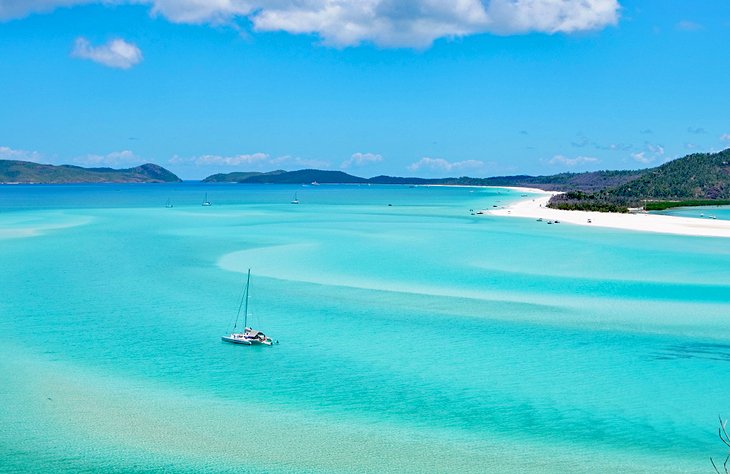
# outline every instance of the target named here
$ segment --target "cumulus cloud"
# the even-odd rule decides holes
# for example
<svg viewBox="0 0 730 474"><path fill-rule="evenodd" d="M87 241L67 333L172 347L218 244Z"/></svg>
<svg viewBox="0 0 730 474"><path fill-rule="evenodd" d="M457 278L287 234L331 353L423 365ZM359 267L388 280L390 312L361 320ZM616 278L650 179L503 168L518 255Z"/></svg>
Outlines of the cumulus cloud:
<svg viewBox="0 0 730 474"><path fill-rule="evenodd" d="M643 164L647 164L650 163L656 159L650 155L649 157L645 151L641 151L641 152L632 153L631 156L634 160Z"/></svg>
<svg viewBox="0 0 730 474"><path fill-rule="evenodd" d="M145 161L129 150L124 150L122 151L117 151L102 155L96 154L90 154L72 159L73 163L86 166L96 166L94 167L108 166L115 167L137 165L141 164Z"/></svg>
<svg viewBox="0 0 730 474"><path fill-rule="evenodd" d="M18 149L14 149L10 147L4 146L0 146L0 159L5 160L30 161L35 162L39 162L42 158L41 154L36 151L31 151Z"/></svg>
<svg viewBox="0 0 730 474"><path fill-rule="evenodd" d="M153 15L160 15L173 22L188 23L232 24L239 20L249 21L256 31L283 31L295 34L316 34L324 44L338 47L353 46L366 42L386 47L428 47L435 39L457 37L481 33L489 33L505 35L538 32L550 34L576 32L600 29L618 23L620 7L618 0L335 0L28 0L6 0L0 4L0 20L21 17L33 13L50 11L57 7L72 6L90 3L113 4L130 4L141 3L149 5Z"/></svg>
<svg viewBox="0 0 730 474"><path fill-rule="evenodd" d="M175 155L168 161L173 164L194 164L200 166L216 165L229 166L255 165L269 160L269 155L265 153L254 153L252 154L243 154L228 156L209 154L186 158Z"/></svg>
<svg viewBox="0 0 730 474"><path fill-rule="evenodd" d="M652 144L647 142L644 146L644 150L637 152L631 154L632 159L640 163L644 164L648 164L663 158L665 154L665 150L663 146L655 144Z"/></svg>
<svg viewBox="0 0 730 474"><path fill-rule="evenodd" d="M547 162L551 165L557 165L569 167L574 167L587 164L597 163L600 161L598 158L586 156L578 156L574 158L570 158L563 155L556 155Z"/></svg>
<svg viewBox="0 0 730 474"><path fill-rule="evenodd" d="M453 162L444 159L438 158L423 157L418 161L411 164L407 167L410 171L416 171L424 169L434 171L449 172L453 171L476 170L484 168L485 164L484 162L477 160L468 160Z"/></svg>
<svg viewBox="0 0 730 474"><path fill-rule="evenodd" d="M366 153L362 153L358 152L353 154L350 158L346 160L341 163L340 168L347 169L353 167L358 167L373 163L380 162L384 159L380 154Z"/></svg>
<svg viewBox="0 0 730 474"><path fill-rule="evenodd" d="M273 167L285 167L328 168L330 163L328 161L304 159L299 157L287 155L272 158L268 153L256 152L258 153L231 155L231 156L208 154L190 157L183 157L176 155L169 159L167 163L174 164L204 166L244 167L249 170L267 170Z"/></svg>
<svg viewBox="0 0 730 474"><path fill-rule="evenodd" d="M328 161L316 159L308 159L295 156L286 155L280 156L270 160L270 164L282 167L315 168L329 168L331 164Z"/></svg>
<svg viewBox="0 0 730 474"><path fill-rule="evenodd" d="M93 61L108 67L124 69L128 69L137 64L142 60L142 52L136 45L119 38L113 39L105 44L98 46L93 46L86 38L80 37L76 39L72 55L74 57Z"/></svg>

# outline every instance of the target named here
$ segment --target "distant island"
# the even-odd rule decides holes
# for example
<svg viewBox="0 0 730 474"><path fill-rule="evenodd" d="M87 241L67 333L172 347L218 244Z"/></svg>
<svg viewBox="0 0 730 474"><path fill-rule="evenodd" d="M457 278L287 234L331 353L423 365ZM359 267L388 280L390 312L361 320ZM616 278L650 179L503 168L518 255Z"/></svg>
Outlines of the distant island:
<svg viewBox="0 0 730 474"><path fill-rule="evenodd" d="M370 178L358 177L341 171L308 169L293 171L278 170L267 172L238 172L215 174L202 180L208 183L279 184L370 184L502 186L525 187L560 192L551 198L547 206L558 209L615 212L628 212L630 208L643 208L649 210L661 210L677 206L730 205L730 149L716 153L697 153L673 160L657 167L637 170L611 171L607 170L578 173L565 173L543 176L516 175L483 178L461 177L438 178L398 177L381 175ZM129 169L89 168L67 165L54 166L22 161L0 160L0 183L27 183L50 184L77 183L146 183L181 182L180 178L165 168L150 163Z"/></svg>
<svg viewBox="0 0 730 474"><path fill-rule="evenodd" d="M70 165L50 165L24 161L10 160L0 160L0 183L5 184L11 183L16 184L64 184L87 183L148 183L181 182L180 178L163 167L150 163L127 169L97 168L87 168Z"/></svg>
<svg viewBox="0 0 730 474"><path fill-rule="evenodd" d="M551 199L547 206L560 209L614 212L628 212L630 208L644 207L648 210L659 210L681 206L714 205L730 205L730 149L717 153L698 153L679 158L654 168L620 171L600 171L537 176L522 175L480 178L465 177L432 179L409 177L378 176L371 178L362 178L339 171L307 169L298 171L244 172L217 174L205 178L203 182L234 182L241 183L302 184L315 183L363 184L450 185L498 186L526 187L561 192Z"/></svg>

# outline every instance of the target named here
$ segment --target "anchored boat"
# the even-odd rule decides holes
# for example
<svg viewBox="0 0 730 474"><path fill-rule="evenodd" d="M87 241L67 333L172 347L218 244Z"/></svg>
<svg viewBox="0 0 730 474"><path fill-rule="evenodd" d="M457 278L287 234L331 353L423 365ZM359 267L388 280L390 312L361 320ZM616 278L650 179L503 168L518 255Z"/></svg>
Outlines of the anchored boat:
<svg viewBox="0 0 730 474"><path fill-rule="evenodd" d="M273 344L272 339L259 330L253 329L247 325L248 313L248 304L251 270L248 270L245 290L239 306L232 332L227 335L221 336L222 341L236 344L251 345L265 345L269 346ZM242 332L236 332L238 322L242 307L244 310L244 319L243 326L244 328Z"/></svg>

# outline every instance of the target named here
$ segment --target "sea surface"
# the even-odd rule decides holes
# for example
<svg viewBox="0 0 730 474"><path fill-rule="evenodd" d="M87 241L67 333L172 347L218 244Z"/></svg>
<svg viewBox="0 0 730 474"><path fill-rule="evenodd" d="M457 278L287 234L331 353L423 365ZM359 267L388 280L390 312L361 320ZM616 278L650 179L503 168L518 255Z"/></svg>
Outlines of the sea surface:
<svg viewBox="0 0 730 474"><path fill-rule="evenodd" d="M182 183L157 185L0 186L0 472L536 472L713 473L709 458L724 459L726 450L717 437L718 415L730 418L730 243L725 239L651 234L470 214L523 198L521 192L503 189L388 186L297 186ZM246 347L222 343L219 337L233 326L248 268L252 273L249 322L280 342L272 347ZM200 206L206 191L212 207ZM296 191L300 205L289 204Z"/></svg>

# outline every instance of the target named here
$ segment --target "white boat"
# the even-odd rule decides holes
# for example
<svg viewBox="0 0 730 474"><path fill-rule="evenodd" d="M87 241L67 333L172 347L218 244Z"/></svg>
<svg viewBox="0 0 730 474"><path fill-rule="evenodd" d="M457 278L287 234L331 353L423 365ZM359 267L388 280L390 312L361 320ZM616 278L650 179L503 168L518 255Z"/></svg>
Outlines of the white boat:
<svg viewBox="0 0 730 474"><path fill-rule="evenodd" d="M232 332L230 334L221 336L222 341L236 344L249 345L265 345L270 346L274 343L271 338L267 336L261 331L253 329L247 325L248 313L248 306L250 279L251 270L248 271L245 290L236 317ZM236 332L238 321L240 317L241 308L244 308L244 319L243 326L244 328L242 332Z"/></svg>
<svg viewBox="0 0 730 474"><path fill-rule="evenodd" d="M295 192L294 196L291 202L291 204L298 204L300 203L297 197L297 193Z"/></svg>
<svg viewBox="0 0 730 474"><path fill-rule="evenodd" d="M206 206L210 206L213 204L208 200L207 191L205 194L205 197L202 203L202 206L208 207Z"/></svg>

